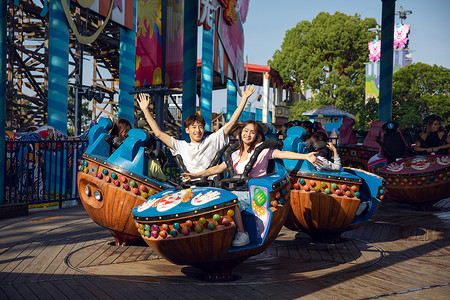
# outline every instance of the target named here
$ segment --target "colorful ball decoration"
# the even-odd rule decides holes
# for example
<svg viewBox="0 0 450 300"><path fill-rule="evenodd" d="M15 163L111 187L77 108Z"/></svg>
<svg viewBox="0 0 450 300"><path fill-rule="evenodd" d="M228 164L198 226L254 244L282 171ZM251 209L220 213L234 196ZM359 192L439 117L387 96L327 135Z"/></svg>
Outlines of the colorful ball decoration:
<svg viewBox="0 0 450 300"><path fill-rule="evenodd" d="M133 187L136 185L135 181L131 180L129 184L132 188Z"/></svg>
<svg viewBox="0 0 450 300"><path fill-rule="evenodd" d="M300 180L299 178L299 183L302 185L306 184L305 183L305 181L302 177Z"/></svg>
<svg viewBox="0 0 450 300"><path fill-rule="evenodd" d="M189 229L186 227L185 227L181 229L181 233L186 236L187 235L189 235Z"/></svg>
<svg viewBox="0 0 450 300"><path fill-rule="evenodd" d="M314 191L316 192L320 192L320 188L316 186L315 188L314 186Z"/></svg>
<svg viewBox="0 0 450 300"><path fill-rule="evenodd" d="M141 195L143 198L147 198L148 197L148 193L144 192L142 192Z"/></svg>
<svg viewBox="0 0 450 300"><path fill-rule="evenodd" d="M157 238L158 236L158 231L153 231L152 230L151 235L153 238Z"/></svg>
<svg viewBox="0 0 450 300"><path fill-rule="evenodd" d="M120 181L121 180L124 184L127 180L127 178L126 177L121 177Z"/></svg>
<svg viewBox="0 0 450 300"><path fill-rule="evenodd" d="M149 224L145 224L144 226L144 230L146 231L150 231L150 225Z"/></svg>
<svg viewBox="0 0 450 300"><path fill-rule="evenodd" d="M278 205L278 202L275 200L274 199L271 203L271 207L272 205L275 209Z"/></svg>
<svg viewBox="0 0 450 300"><path fill-rule="evenodd" d="M204 228L200 225L196 225L194 228L194 230L198 233L200 233L203 229Z"/></svg>
<svg viewBox="0 0 450 300"><path fill-rule="evenodd" d="M335 190L336 195L338 195L338 196L342 194L341 190L340 189L336 189L338 190Z"/></svg>
<svg viewBox="0 0 450 300"><path fill-rule="evenodd" d="M144 235L147 237L150 237L151 234L150 231L144 231Z"/></svg>
<svg viewBox="0 0 450 300"><path fill-rule="evenodd" d="M303 189L306 191L309 191L309 186L305 185L304 187L303 185Z"/></svg>
<svg viewBox="0 0 450 300"><path fill-rule="evenodd" d="M152 227L152 231L159 231L159 226L155 224L153 224Z"/></svg>
<svg viewBox="0 0 450 300"><path fill-rule="evenodd" d="M173 229L171 230L170 230L169 234L174 237L176 237L178 234L177 230Z"/></svg>
<svg viewBox="0 0 450 300"><path fill-rule="evenodd" d="M191 220L187 220L185 223L185 226L189 228L192 227L193 224Z"/></svg>
<svg viewBox="0 0 450 300"><path fill-rule="evenodd" d="M160 230L168 231L169 230L169 226L167 224L163 224L160 226Z"/></svg>
<svg viewBox="0 0 450 300"><path fill-rule="evenodd" d="M336 189L337 188L337 184L336 183L332 183L331 186L332 189Z"/></svg>
<svg viewBox="0 0 450 300"><path fill-rule="evenodd" d="M231 223L230 222L227 218L223 218L221 223L223 224L221 225L227 226Z"/></svg>
<svg viewBox="0 0 450 300"><path fill-rule="evenodd" d="M348 189L345 193L346 196L349 197L351 196L351 193Z"/></svg>
<svg viewBox="0 0 450 300"><path fill-rule="evenodd" d="M324 192L325 190L325 193L330 194L331 192L332 191L328 188L325 188Z"/></svg>
<svg viewBox="0 0 450 300"><path fill-rule="evenodd" d="M230 217L233 217L234 215L234 210L231 210L231 209L227 211L227 215Z"/></svg>
<svg viewBox="0 0 450 300"><path fill-rule="evenodd" d="M219 221L220 219L220 215L219 214L215 214L214 213L213 218L215 221Z"/></svg>
<svg viewBox="0 0 450 300"><path fill-rule="evenodd" d="M143 192L146 192L147 190L146 186L142 185L138 188Z"/></svg>
<svg viewBox="0 0 450 300"><path fill-rule="evenodd" d="M134 194L138 194L139 190L137 188L133 188L132 191Z"/></svg>
<svg viewBox="0 0 450 300"><path fill-rule="evenodd" d="M111 173L111 178L116 179L117 177L118 176L114 173Z"/></svg>
<svg viewBox="0 0 450 300"><path fill-rule="evenodd" d="M175 230L179 230L180 228L180 224L178 223L173 223L173 225L172 225Z"/></svg>
<svg viewBox="0 0 450 300"><path fill-rule="evenodd" d="M276 200L277 199L281 198L281 193L277 192L275 195Z"/></svg>
<svg viewBox="0 0 450 300"><path fill-rule="evenodd" d="M212 230L216 227L215 226L214 222L209 222L207 226L208 228L208 229Z"/></svg>
<svg viewBox="0 0 450 300"><path fill-rule="evenodd" d="M167 232L164 230L163 230L159 232L159 236L163 237L161 238L166 238L167 236Z"/></svg>
<svg viewBox="0 0 450 300"><path fill-rule="evenodd" d="M314 180L310 180L309 184L310 184L311 187L314 187L316 184Z"/></svg>
<svg viewBox="0 0 450 300"><path fill-rule="evenodd" d="M360 192L355 192L354 195L355 197L359 197L360 196Z"/></svg>
<svg viewBox="0 0 450 300"><path fill-rule="evenodd" d="M100 180L102 178L102 174L100 173L98 173L97 176Z"/></svg>
<svg viewBox="0 0 450 300"><path fill-rule="evenodd" d="M358 189L359 188L355 185L354 184L351 188L352 191L357 191Z"/></svg>
<svg viewBox="0 0 450 300"><path fill-rule="evenodd" d="M204 224L206 223L206 219L204 217L200 217L198 222L203 225Z"/></svg>
<svg viewBox="0 0 450 300"><path fill-rule="evenodd" d="M114 180L113 184L116 186L120 185L119 184L119 181L115 180Z"/></svg>
<svg viewBox="0 0 450 300"><path fill-rule="evenodd" d="M106 175L108 174L108 170L107 169L103 169L102 172L105 176Z"/></svg>
<svg viewBox="0 0 450 300"><path fill-rule="evenodd" d="M129 186L127 184L123 184L122 188L123 186L123 189L128 190Z"/></svg>
<svg viewBox="0 0 450 300"><path fill-rule="evenodd" d="M327 187L327 186L326 182L321 182L321 187L323 188Z"/></svg>
<svg viewBox="0 0 450 300"><path fill-rule="evenodd" d="M298 183L294 183L293 187L295 187L293 188L297 190L301 187L300 186Z"/></svg>

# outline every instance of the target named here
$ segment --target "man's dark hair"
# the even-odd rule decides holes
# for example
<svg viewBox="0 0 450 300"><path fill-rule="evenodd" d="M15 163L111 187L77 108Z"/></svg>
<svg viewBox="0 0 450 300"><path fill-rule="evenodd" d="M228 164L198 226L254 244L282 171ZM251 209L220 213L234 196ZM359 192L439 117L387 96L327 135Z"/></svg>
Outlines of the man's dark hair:
<svg viewBox="0 0 450 300"><path fill-rule="evenodd" d="M187 128L192 125L196 123L197 122L201 124L203 126L205 126L205 121L203 117L197 114L193 114L195 115L190 115L184 122L184 127Z"/></svg>

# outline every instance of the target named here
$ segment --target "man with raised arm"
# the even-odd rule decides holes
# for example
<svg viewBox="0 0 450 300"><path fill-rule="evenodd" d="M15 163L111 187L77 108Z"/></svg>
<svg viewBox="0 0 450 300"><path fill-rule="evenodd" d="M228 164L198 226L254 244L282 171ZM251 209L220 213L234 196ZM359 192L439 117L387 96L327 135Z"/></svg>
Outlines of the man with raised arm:
<svg viewBox="0 0 450 300"><path fill-rule="evenodd" d="M203 139L205 123L204 118L197 114L189 116L184 122L185 131L190 137L190 143L183 140L179 140L163 132L157 124L148 109L150 98L145 94L141 92L138 96L138 102L141 109L144 113L146 120L153 131L155 136L160 139L163 143L171 149L172 155L181 155L184 164L187 170L191 173L199 172L207 169L217 153L229 142L228 135L238 120L245 106L248 99L255 91L254 85L242 89L242 98L240 103L228 122L216 132Z"/></svg>

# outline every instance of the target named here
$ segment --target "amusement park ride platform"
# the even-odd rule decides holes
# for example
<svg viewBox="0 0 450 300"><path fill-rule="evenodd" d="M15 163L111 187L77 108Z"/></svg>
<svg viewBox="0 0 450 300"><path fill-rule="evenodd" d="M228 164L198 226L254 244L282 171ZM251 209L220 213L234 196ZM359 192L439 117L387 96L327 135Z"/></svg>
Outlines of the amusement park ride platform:
<svg viewBox="0 0 450 300"><path fill-rule="evenodd" d="M2 299L15 299L28 298L49 299L52 294L55 298L122 299L142 297L156 299L218 298L281 299L294 299L304 297L315 299L354 299L402 296L406 299L446 299L450 293L449 274L450 256L450 198L437 202L432 212L414 211L410 206L385 200L370 222L359 228L345 233L341 241L333 244L314 243L307 235L283 228L278 237L266 251L249 259L233 271L242 279L224 283L205 282L197 280L198 270L191 267L174 265L159 256L150 248L144 245L115 247L108 231L93 222L81 206L57 210L33 211L28 216L11 219L0 220L0 271L0 294Z"/></svg>

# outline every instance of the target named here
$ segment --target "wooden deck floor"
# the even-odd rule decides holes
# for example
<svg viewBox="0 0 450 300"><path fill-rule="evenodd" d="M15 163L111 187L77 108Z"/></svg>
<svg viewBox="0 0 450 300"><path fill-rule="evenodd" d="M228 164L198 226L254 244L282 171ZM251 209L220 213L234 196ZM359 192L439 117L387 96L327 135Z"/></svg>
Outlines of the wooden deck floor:
<svg viewBox="0 0 450 300"><path fill-rule="evenodd" d="M306 234L294 232L283 228L275 242L263 253L249 259L235 269L234 273L241 276L241 280L225 283L212 283L196 280L199 271L191 267L174 265L159 256L145 245L139 246L117 247L112 245L113 240L108 231L94 223L80 206L58 210L33 211L29 216L0 220L0 299L224 299L373 299L377 298L394 299L450 299L450 197L436 204L432 212L417 211L412 207L385 200L371 221L359 228L345 233L342 242L331 244L314 243Z"/></svg>

